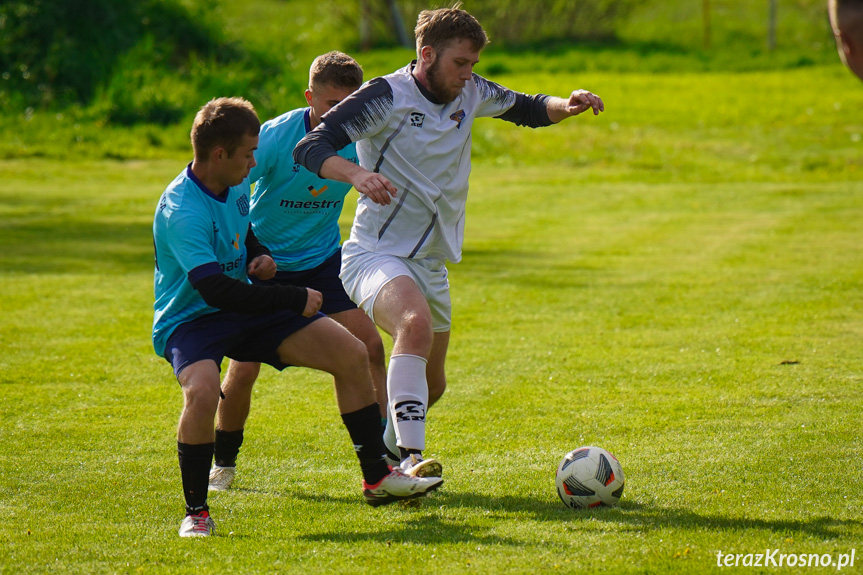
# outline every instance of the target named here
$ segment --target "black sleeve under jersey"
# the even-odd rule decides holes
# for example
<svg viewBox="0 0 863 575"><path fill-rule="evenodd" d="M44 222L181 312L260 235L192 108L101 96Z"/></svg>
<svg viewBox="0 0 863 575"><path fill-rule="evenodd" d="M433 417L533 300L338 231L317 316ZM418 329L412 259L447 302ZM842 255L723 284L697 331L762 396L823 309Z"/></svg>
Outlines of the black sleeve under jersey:
<svg viewBox="0 0 863 575"><path fill-rule="evenodd" d="M272 256L272 255L269 249L261 244L255 235L250 224L246 237L245 244L247 252L247 260L250 262L259 256L264 255Z"/></svg>
<svg viewBox="0 0 863 575"><path fill-rule="evenodd" d="M550 97L544 94L530 95L520 93L516 93L516 100L514 105L504 113L497 117L520 126L525 126L533 128L549 126L553 124L548 115L547 108L547 104Z"/></svg>
<svg viewBox="0 0 863 575"><path fill-rule="evenodd" d="M371 80L331 109L321 119L321 124L307 134L298 142L293 151L294 161L319 176L321 167L324 161L352 142L363 138L368 132L386 120L387 115L392 108L393 100L392 86L382 78L376 78Z"/></svg>
<svg viewBox="0 0 863 575"><path fill-rule="evenodd" d="M222 310L243 313L267 313L279 310L290 310L300 315L304 311L307 300L307 290L301 287L288 285L279 285L265 286L248 284L220 273L210 275L193 282L193 286L208 305Z"/></svg>

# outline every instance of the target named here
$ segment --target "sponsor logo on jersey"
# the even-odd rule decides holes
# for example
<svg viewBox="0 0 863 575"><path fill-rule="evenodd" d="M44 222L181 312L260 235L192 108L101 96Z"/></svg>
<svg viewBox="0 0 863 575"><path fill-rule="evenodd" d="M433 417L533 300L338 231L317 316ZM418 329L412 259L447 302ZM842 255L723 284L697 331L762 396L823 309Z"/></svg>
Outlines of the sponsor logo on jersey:
<svg viewBox="0 0 863 575"><path fill-rule="evenodd" d="M239 212L241 216L247 216L249 213L249 201L247 196L244 194L237 199L237 205Z"/></svg>
<svg viewBox="0 0 863 575"><path fill-rule="evenodd" d="M415 127L422 127L424 120L424 114L419 112L412 112L410 115L411 125Z"/></svg>
<svg viewBox="0 0 863 575"><path fill-rule="evenodd" d="M457 129L460 129L461 123L466 118L465 110L461 109L456 112L450 115L450 119L457 122Z"/></svg>
<svg viewBox="0 0 863 575"><path fill-rule="evenodd" d="M236 234L236 239L231 242L235 249L239 250L240 248L239 242L240 234Z"/></svg>
<svg viewBox="0 0 863 575"><path fill-rule="evenodd" d="M222 272L230 272L241 268L243 264L244 257L240 256L233 261L225 263L220 263L220 267Z"/></svg>
<svg viewBox="0 0 863 575"><path fill-rule="evenodd" d="M341 209L342 200L306 200L308 201L299 200L281 199L278 207L289 209L304 210L337 209Z"/></svg>
<svg viewBox="0 0 863 575"><path fill-rule="evenodd" d="M324 185L320 190L315 189L313 186L308 186L308 190L314 198L323 193L328 189L328 185Z"/></svg>

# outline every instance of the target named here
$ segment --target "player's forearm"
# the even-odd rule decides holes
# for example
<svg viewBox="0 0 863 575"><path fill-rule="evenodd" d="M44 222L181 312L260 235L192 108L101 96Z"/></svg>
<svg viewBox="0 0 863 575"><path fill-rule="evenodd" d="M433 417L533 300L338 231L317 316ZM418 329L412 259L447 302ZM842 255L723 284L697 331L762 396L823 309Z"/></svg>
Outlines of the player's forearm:
<svg viewBox="0 0 863 575"><path fill-rule="evenodd" d="M193 286L208 305L226 311L257 314L268 313L278 310L286 309L299 314L303 313L307 302L308 292L306 288L289 285L280 285L264 286L248 284L221 274L215 274L200 279L193 282Z"/></svg>
<svg viewBox="0 0 863 575"><path fill-rule="evenodd" d="M359 175L366 171L356 164L337 155L333 155L326 159L322 164L318 174L321 178L339 181L355 185L355 178Z"/></svg>

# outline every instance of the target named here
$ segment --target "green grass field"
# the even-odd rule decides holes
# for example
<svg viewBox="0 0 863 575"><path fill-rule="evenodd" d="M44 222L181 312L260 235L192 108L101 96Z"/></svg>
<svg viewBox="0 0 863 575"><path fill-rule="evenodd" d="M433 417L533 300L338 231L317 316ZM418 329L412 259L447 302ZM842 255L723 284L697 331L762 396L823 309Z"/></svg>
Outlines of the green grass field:
<svg viewBox="0 0 863 575"><path fill-rule="evenodd" d="M0 160L0 350L0 573L366 573L392 569L439 573L695 573L720 571L716 553L847 554L857 550L853 574L863 566L863 470L861 466L863 267L860 226L863 215L862 86L838 64L763 72L615 73L590 72L528 73L529 60L513 60L494 79L519 90L561 94L582 86L604 96L607 113L532 132L485 119L474 130L475 157L463 263L450 267L455 324L448 362L449 391L429 416L429 451L444 462L446 485L417 510L368 507L361 501L359 469L336 408L328 376L307 370L265 371L258 384L235 489L210 497L219 536L190 542L176 537L183 510L174 433L182 399L170 367L152 351L152 215L159 194L188 161L187 152L157 148L143 160L24 158ZM567 450L599 444L622 461L628 482L620 507L576 512L561 506L554 489L554 469ZM783 573L837 571L781 565L744 572Z"/></svg>

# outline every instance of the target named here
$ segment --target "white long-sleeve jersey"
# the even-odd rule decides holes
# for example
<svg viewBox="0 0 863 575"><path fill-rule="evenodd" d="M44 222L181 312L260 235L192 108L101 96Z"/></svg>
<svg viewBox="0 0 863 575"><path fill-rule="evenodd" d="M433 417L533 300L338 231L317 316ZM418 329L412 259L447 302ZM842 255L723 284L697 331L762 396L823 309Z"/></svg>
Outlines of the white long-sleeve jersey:
<svg viewBox="0 0 863 575"><path fill-rule="evenodd" d="M399 190L391 205L380 205L361 194L350 237L368 251L413 258L437 258L457 262L461 259L471 151L471 130L476 117L497 117L521 125L537 127L551 124L546 109L547 95L531 96L518 93L474 74L456 99L446 104L439 103L412 75L415 62L391 74L371 80L324 115L321 124L302 139L294 150L294 159L316 174L324 161L350 142L356 142L360 165L367 170L382 173Z"/></svg>

